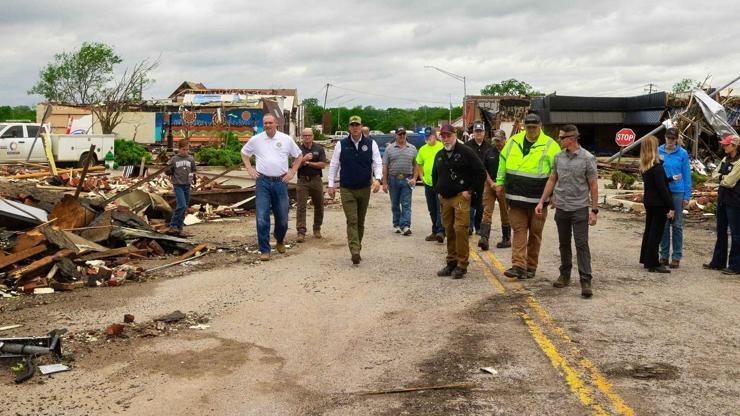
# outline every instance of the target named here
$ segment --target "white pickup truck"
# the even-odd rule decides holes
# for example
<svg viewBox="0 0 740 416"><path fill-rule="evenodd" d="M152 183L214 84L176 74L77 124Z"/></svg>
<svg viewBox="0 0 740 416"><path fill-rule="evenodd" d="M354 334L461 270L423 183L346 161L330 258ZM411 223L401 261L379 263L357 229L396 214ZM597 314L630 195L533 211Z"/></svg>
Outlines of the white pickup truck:
<svg viewBox="0 0 740 416"><path fill-rule="evenodd" d="M50 140L52 153L56 163L72 162L82 165L87 157L91 143L96 145L94 157L92 163L93 165L103 161L108 152L114 153L114 145L115 135L66 135L48 134L48 126L44 126L42 133ZM30 123L0 122L0 163L7 163L17 161L26 161L34 139L41 126L37 123ZM28 162L46 162L47 160L42 139L40 136L34 146Z"/></svg>

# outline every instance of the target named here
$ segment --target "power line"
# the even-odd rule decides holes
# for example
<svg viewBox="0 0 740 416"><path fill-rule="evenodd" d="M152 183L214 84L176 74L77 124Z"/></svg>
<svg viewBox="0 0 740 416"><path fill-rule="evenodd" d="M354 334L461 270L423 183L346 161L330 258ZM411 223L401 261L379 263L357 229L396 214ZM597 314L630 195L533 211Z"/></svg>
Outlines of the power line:
<svg viewBox="0 0 740 416"><path fill-rule="evenodd" d="M445 104L449 104L445 102L442 102L427 100L412 99L381 94L358 90L339 86L331 83L331 87L352 92L363 95L373 96L378 97L404 101L410 102L416 104L423 103Z"/></svg>

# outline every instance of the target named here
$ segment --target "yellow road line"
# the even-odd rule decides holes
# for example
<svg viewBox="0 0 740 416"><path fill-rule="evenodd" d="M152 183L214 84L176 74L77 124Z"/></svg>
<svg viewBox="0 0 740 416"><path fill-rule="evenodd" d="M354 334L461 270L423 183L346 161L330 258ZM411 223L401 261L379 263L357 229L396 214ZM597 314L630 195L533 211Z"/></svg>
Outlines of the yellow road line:
<svg viewBox="0 0 740 416"><path fill-rule="evenodd" d="M574 346L571 338L562 328L557 325L547 311L531 294L527 299L527 304L542 320L550 330L556 334L562 340L571 345L571 353L579 366L589 374L594 387L608 398L616 411L625 416L634 416L634 410L626 404L622 397L612 389L612 385L588 358L583 357L579 350ZM563 369L566 375L566 380L570 387L579 397L582 402L588 405L584 400L593 400L593 393L585 390L581 387L582 380L577 373L571 373L563 367L559 357L566 360L555 347L539 326L531 318L526 312L520 312L530 332L544 353L548 356L555 367ZM490 281L502 294L506 288L495 275L490 272L488 265L484 263L472 246L471 251L473 259L477 261ZM505 269L502 263L489 251L485 251L486 255L492 264L502 273ZM513 282L517 288L523 288L520 282ZM594 407L594 412L604 411L603 406L598 409ZM552 348L551 352L545 348Z"/></svg>
<svg viewBox="0 0 740 416"><path fill-rule="evenodd" d="M573 368L569 365L567 361L541 329L526 312L520 312L519 314L527 326L530 333L541 349L550 360L553 366L563 372L567 383L571 390L585 406L592 408L594 415L607 415L609 414L600 404L595 401L594 391L590 388Z"/></svg>

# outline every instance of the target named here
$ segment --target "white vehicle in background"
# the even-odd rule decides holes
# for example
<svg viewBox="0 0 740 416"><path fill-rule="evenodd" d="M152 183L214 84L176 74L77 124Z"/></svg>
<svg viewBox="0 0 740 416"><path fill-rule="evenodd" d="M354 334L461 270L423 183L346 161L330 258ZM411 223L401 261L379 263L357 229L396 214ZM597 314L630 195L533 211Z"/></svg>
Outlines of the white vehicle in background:
<svg viewBox="0 0 740 416"><path fill-rule="evenodd" d="M372 136L376 136L385 134L384 132L376 130L372 130L368 133Z"/></svg>
<svg viewBox="0 0 740 416"><path fill-rule="evenodd" d="M37 123L0 122L0 163L8 163L18 161L41 162L48 162L41 134L45 134L50 141L51 149L55 162L60 163L70 162L82 165L86 159L91 143L96 146L92 165L102 162L108 152L114 153L114 145L115 135L101 135L79 134L71 135L49 134L49 127L45 125L34 146L34 140L41 126ZM31 158L27 157L31 151Z"/></svg>
<svg viewBox="0 0 740 416"><path fill-rule="evenodd" d="M340 140L348 136L350 132L346 131L335 131L334 135L327 136L332 140L330 141L335 142Z"/></svg>

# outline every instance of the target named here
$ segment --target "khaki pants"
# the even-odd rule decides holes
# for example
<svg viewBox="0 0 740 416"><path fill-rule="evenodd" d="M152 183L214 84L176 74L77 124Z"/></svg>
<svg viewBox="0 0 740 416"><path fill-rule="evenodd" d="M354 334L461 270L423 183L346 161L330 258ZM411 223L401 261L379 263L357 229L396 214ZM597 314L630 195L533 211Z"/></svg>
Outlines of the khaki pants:
<svg viewBox="0 0 740 416"><path fill-rule="evenodd" d="M529 208L513 207L509 207L509 219L513 231L512 244L512 266L517 266L527 270L536 271L538 264L538 258L541 244L542 234L547 214L547 207L543 207L543 213L542 217L538 217L534 211L534 207Z"/></svg>
<svg viewBox="0 0 740 416"><path fill-rule="evenodd" d="M323 221L324 210L323 201L323 185L321 176L317 175L313 176L299 176L296 189L297 207L296 221L297 223L297 230L299 234L306 234L306 214L309 195L314 208L313 225L313 232L320 231Z"/></svg>
<svg viewBox="0 0 740 416"><path fill-rule="evenodd" d="M451 198L441 198L441 215L442 221L447 237L447 255L446 260L448 264L455 262L457 266L463 269L467 269L469 258L468 231L470 223L470 201L459 195Z"/></svg>
<svg viewBox="0 0 740 416"><path fill-rule="evenodd" d="M369 187L358 189L340 188L340 196L346 219L346 223L348 244L351 254L359 254L363 245L361 245L364 233L364 225L370 197L371 188Z"/></svg>
<svg viewBox="0 0 740 416"><path fill-rule="evenodd" d="M483 196L483 203L484 207L483 212L482 224L492 224L492 216L495 206L497 200L499 203L499 207L501 223L502 226L508 226L509 224L508 206L505 199L505 196L498 196L496 193L495 188L491 188L486 182L484 189Z"/></svg>

